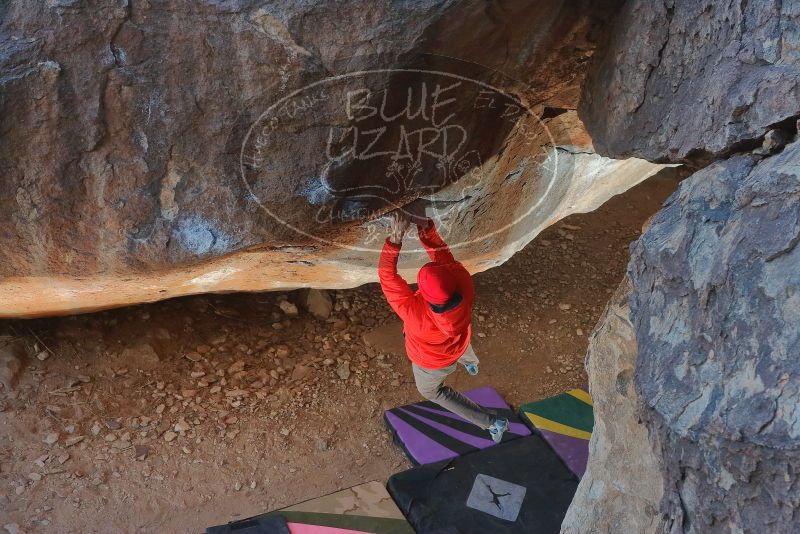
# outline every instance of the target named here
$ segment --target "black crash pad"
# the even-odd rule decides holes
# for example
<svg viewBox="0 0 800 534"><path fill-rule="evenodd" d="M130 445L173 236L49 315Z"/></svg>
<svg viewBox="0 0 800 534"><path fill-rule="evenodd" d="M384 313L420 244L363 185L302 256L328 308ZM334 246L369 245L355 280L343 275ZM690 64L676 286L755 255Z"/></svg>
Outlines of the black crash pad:
<svg viewBox="0 0 800 534"><path fill-rule="evenodd" d="M277 516L259 516L205 529L207 534L291 534L286 521L283 517Z"/></svg>
<svg viewBox="0 0 800 534"><path fill-rule="evenodd" d="M548 534L557 533L578 485L578 480L540 436L533 435L450 460L416 467L392 476L387 485L390 494L416 531L428 534L480 534L500 532L534 534Z"/></svg>

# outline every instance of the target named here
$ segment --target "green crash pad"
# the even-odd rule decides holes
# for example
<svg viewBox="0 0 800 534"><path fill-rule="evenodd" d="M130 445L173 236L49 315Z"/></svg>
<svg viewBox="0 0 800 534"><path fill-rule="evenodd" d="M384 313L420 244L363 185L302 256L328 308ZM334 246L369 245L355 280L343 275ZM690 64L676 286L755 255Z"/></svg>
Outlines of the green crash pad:
<svg viewBox="0 0 800 534"><path fill-rule="evenodd" d="M555 396L522 405L519 410L520 417L542 436L565 463L578 477L582 477L586 469L588 458L588 445L593 427L593 404L589 393L582 389L574 389Z"/></svg>

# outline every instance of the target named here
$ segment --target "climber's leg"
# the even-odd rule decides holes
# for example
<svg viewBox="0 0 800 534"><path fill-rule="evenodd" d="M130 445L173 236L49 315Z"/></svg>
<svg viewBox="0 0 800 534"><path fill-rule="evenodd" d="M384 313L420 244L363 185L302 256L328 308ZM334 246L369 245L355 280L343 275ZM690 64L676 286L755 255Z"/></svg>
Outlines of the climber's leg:
<svg viewBox="0 0 800 534"><path fill-rule="evenodd" d="M459 358L458 362L463 365L469 374L473 376L477 375L479 371L479 360L473 349L471 343L467 348L463 355Z"/></svg>
<svg viewBox="0 0 800 534"><path fill-rule="evenodd" d="M495 415L451 388L443 384L446 377L456 369L456 363L441 369L425 369L412 362L412 367L417 389L427 399L458 415L484 429L488 429L494 425L497 420Z"/></svg>

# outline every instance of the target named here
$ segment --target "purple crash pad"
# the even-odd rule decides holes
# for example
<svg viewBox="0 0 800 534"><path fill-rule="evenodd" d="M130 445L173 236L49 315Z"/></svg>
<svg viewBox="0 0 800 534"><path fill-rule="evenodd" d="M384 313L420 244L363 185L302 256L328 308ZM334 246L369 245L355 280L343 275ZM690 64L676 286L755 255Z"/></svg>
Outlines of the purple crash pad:
<svg viewBox="0 0 800 534"><path fill-rule="evenodd" d="M588 461L588 441L583 439L560 434L546 430L539 430L542 436L557 453L574 474L575 474L581 479L586 470Z"/></svg>
<svg viewBox="0 0 800 534"><path fill-rule="evenodd" d="M456 457L495 445L488 432L430 401L424 401L385 411L384 417L387 425L393 433L396 441L405 451L410 460L416 465L431 463ZM465 396L483 407L496 411L499 416L509 419L509 430L504 435L502 443L521 437L531 435L530 431L498 393L492 387L483 387L464 392Z"/></svg>

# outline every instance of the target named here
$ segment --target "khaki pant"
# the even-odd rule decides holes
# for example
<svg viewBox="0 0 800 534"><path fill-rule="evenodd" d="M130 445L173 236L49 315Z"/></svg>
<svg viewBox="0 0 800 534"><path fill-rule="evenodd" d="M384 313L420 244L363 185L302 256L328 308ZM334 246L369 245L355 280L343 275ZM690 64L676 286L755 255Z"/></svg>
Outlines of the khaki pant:
<svg viewBox="0 0 800 534"><path fill-rule="evenodd" d="M496 415L481 407L458 392L443 384L445 378L455 371L458 364L478 364L479 360L470 344L465 352L458 361L445 368L437 369L428 369L420 367L415 363L411 363L417 389L425 398L438 404L444 408L458 415L482 428L487 429L495 423Z"/></svg>

